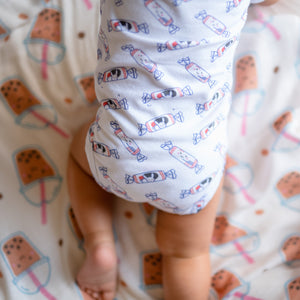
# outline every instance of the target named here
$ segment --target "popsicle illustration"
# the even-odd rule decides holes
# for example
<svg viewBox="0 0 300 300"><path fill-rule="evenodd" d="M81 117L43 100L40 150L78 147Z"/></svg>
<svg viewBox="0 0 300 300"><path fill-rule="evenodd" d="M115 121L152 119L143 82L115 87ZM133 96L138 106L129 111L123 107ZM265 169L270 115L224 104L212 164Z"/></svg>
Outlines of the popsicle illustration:
<svg viewBox="0 0 300 300"><path fill-rule="evenodd" d="M280 199L282 205L290 209L300 212L300 172L296 171L293 171L286 174L281 178L278 181L275 188Z"/></svg>
<svg viewBox="0 0 300 300"><path fill-rule="evenodd" d="M254 259L249 256L249 252L253 251L257 248L258 244L258 238L257 234L232 221L232 220L229 221L226 215L220 215L216 217L214 230L211 242L211 251L223 257L226 257L234 255L242 255L245 260L250 264L254 263Z"/></svg>
<svg viewBox="0 0 300 300"><path fill-rule="evenodd" d="M11 77L6 79L0 83L0 97L3 101L9 111L13 116L15 118L15 122L20 126L29 128L40 129L49 127L65 138L70 136L66 133L56 125L57 120L57 116L55 111L53 107L42 103L30 90L19 78L15 77Z"/></svg>
<svg viewBox="0 0 300 300"><path fill-rule="evenodd" d="M300 112L297 108L296 110L290 109L282 113L274 122L272 127L277 137L275 141L272 146L272 151L289 151L296 150L300 145L300 124L299 122Z"/></svg>
<svg viewBox="0 0 300 300"><path fill-rule="evenodd" d="M142 269L142 273L141 277L142 285L145 288L151 288L154 286L163 284L162 283L162 257L161 253L157 251L153 251L153 252L142 253L141 258Z"/></svg>
<svg viewBox="0 0 300 300"><path fill-rule="evenodd" d="M254 33L259 32L266 29L270 31L277 41L281 39L281 35L279 31L277 29L272 23L272 17L264 15L264 14L261 9L260 9L256 6L255 5L253 9L255 13L255 18L252 22L248 23L245 29L245 31L251 32Z"/></svg>
<svg viewBox="0 0 300 300"><path fill-rule="evenodd" d="M24 42L28 56L36 62L41 64L41 72L44 79L48 79L47 65L54 65L62 61L64 57L65 53L65 48L62 33L63 33L62 26L62 15L61 11L57 8L51 7L46 7L37 15L33 22L31 29L26 38Z"/></svg>
<svg viewBox="0 0 300 300"><path fill-rule="evenodd" d="M10 29L3 23L1 19L0 20L0 41L2 40L7 41L9 38L10 33Z"/></svg>
<svg viewBox="0 0 300 300"><path fill-rule="evenodd" d="M82 97L87 103L91 104L96 103L97 99L94 86L95 82L94 83L94 78L93 74L84 74L86 75L76 76L74 80L79 90Z"/></svg>
<svg viewBox="0 0 300 300"><path fill-rule="evenodd" d="M251 204L255 204L256 202L250 194L248 193L247 188L251 185L253 178L253 174L251 169L249 165L238 161L231 157L232 156L227 155L225 169L225 174L224 189L228 192L232 194L242 193L246 200Z"/></svg>
<svg viewBox="0 0 300 300"><path fill-rule="evenodd" d="M60 189L62 179L55 167L53 163L42 150L36 147L28 147L26 148L20 149L14 152L13 157L20 185L20 192L30 204L41 208L41 220L42 224L46 224L47 220L46 209L46 205L53 201Z"/></svg>
<svg viewBox="0 0 300 300"><path fill-rule="evenodd" d="M235 80L235 84L232 107L234 113L241 117L242 121L241 134L244 135L246 134L246 120L248 116L255 114L260 107L264 98L264 92L259 88L258 79L258 75L257 71L256 60L254 56L249 54L244 56L237 60L236 65Z"/></svg>
<svg viewBox="0 0 300 300"><path fill-rule="evenodd" d="M49 258L43 255L33 244L23 232L15 232L4 239L1 243L1 254L10 273L13 279L12 282L22 293L32 295L32 294L41 293L46 299L53 300L57 299L45 288L50 279L50 265Z"/></svg>
<svg viewBox="0 0 300 300"><path fill-rule="evenodd" d="M280 252L285 262L289 265L295 264L295 262L300 262L300 235L298 234L293 234L286 239L281 246Z"/></svg>
<svg viewBox="0 0 300 300"><path fill-rule="evenodd" d="M230 271L225 269L221 269L213 275L211 282L211 293L210 293L214 300L219 300L224 299L237 293L240 295L245 296L241 298L246 300L248 298L243 298L245 297L248 292L249 288L248 284L236 275Z"/></svg>
<svg viewBox="0 0 300 300"><path fill-rule="evenodd" d="M300 299L300 276L289 281L285 284L285 288L287 297L288 300L296 300Z"/></svg>
<svg viewBox="0 0 300 300"><path fill-rule="evenodd" d="M85 5L88 10L92 9L92 4L90 0L83 0L83 1Z"/></svg>

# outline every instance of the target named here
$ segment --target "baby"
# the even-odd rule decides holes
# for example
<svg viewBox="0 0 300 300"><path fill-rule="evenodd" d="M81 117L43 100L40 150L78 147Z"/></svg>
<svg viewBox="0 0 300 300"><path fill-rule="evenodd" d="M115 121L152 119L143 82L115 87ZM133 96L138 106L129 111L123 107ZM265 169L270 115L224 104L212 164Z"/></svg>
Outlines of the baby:
<svg viewBox="0 0 300 300"><path fill-rule="evenodd" d="M101 0L101 23L98 39L98 62L95 75L97 97L100 105L95 118L81 128L74 138L69 162L68 179L71 202L83 236L86 258L77 276L78 285L95 299L112 300L115 296L117 276L117 263L112 226L113 194L130 201L147 202L157 208L156 240L163 259L163 283L164 299L206 300L209 294L210 278L210 267L209 248L222 182L227 144L227 119L231 104L232 65L240 34L245 22L250 0L211 1L197 0L175 0L171 1L149 0L129 1L109 1ZM263 5L273 4L276 0L268 0Z"/></svg>

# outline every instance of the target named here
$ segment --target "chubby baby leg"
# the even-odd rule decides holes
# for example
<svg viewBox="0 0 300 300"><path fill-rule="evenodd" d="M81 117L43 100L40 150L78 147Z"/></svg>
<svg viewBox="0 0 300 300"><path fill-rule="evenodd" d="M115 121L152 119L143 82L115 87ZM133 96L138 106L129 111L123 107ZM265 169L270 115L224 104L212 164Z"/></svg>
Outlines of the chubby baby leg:
<svg viewBox="0 0 300 300"><path fill-rule="evenodd" d="M102 189L95 181L91 175L86 157L84 151L85 138L89 125L89 123L81 128L74 138L71 146L71 150L68 167L68 184L71 204L80 228L84 237L84 245L86 256L84 261L78 272L76 279L81 289L86 291L94 299L109 300L113 300L116 288L117 274L117 263L112 226L112 214L113 196Z"/></svg>
<svg viewBox="0 0 300 300"><path fill-rule="evenodd" d="M179 300L183 299L188 300L208 300L211 274L209 248L218 204L222 185L222 181L213 198L203 210L196 214L190 215L177 215L159 211L158 215L156 231L158 246L163 256L163 276L164 300Z"/></svg>

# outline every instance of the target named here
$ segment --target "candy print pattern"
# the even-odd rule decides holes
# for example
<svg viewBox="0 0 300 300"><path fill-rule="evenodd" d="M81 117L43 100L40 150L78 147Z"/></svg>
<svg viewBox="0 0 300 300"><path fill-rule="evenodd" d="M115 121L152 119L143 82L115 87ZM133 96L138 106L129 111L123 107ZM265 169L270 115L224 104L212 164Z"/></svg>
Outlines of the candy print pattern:
<svg viewBox="0 0 300 300"><path fill-rule="evenodd" d="M164 211L168 211L171 213L176 213L176 212L178 209L178 207L172 203L163 199L159 197L158 197L157 193L150 193L145 195L149 202L150 200L150 205L161 207L162 207L166 210Z"/></svg>
<svg viewBox="0 0 300 300"><path fill-rule="evenodd" d="M275 189L277 191L277 195L279 196L281 203L284 207L291 209L297 212L300 212L300 173L297 171L292 171L288 173L287 173L281 178L277 181Z"/></svg>
<svg viewBox="0 0 300 300"><path fill-rule="evenodd" d="M126 184L130 184L134 183L141 184L150 183L154 183L168 179L176 179L176 173L174 169L171 169L167 171L160 170L148 171L132 175L128 175L128 173L125 177L125 180Z"/></svg>
<svg viewBox="0 0 300 300"><path fill-rule="evenodd" d="M142 99L143 103L148 103L153 100L167 100L175 98L178 98L186 96L190 96L194 93L189 85L182 88L177 87L173 88L170 88L153 92L151 94L144 92Z"/></svg>
<svg viewBox="0 0 300 300"><path fill-rule="evenodd" d="M214 94L211 99L203 103L196 103L196 115L198 115L202 116L207 112L214 108L216 105L220 103L222 99L224 99L226 92L230 92L229 85L228 83L225 83L223 88L219 88Z"/></svg>
<svg viewBox="0 0 300 300"><path fill-rule="evenodd" d="M56 197L60 189L62 179L55 165L45 152L37 146L38 147L25 147L14 152L13 157L14 162L20 186L20 192L29 203L41 209L41 223L46 224L47 222L46 205L51 203Z"/></svg>
<svg viewBox="0 0 300 300"><path fill-rule="evenodd" d="M179 32L180 28L174 24L174 23L173 19L165 9L155 0L144 0L144 4L147 9L158 22L162 25L168 28L168 30L170 34L175 34L178 30Z"/></svg>
<svg viewBox="0 0 300 300"><path fill-rule="evenodd" d="M110 126L114 129L114 133L119 139L123 145L126 149L131 155L136 156L138 162L142 162L147 159L147 157L141 153L141 149L139 147L133 139L127 136L116 121L111 121Z"/></svg>
<svg viewBox="0 0 300 300"><path fill-rule="evenodd" d="M30 31L24 42L28 56L36 62L41 64L41 72L44 79L48 79L47 65L54 65L62 61L64 57L65 53L65 49L63 37L62 22L62 14L61 10L55 7L47 7L42 10L37 16L34 20Z"/></svg>
<svg viewBox="0 0 300 300"><path fill-rule="evenodd" d="M111 69L110 69L101 74L99 71L97 79L99 86L102 82L104 83L108 83L117 81L122 80L128 79L130 77L134 79L136 79L138 75L136 69L134 68L130 68L128 69L124 67L119 67Z"/></svg>
<svg viewBox="0 0 300 300"><path fill-rule="evenodd" d="M107 110L111 109L112 110L120 110L118 109L128 110L129 107L128 102L126 98L124 98L120 100L118 100L114 98L107 98L109 99L104 99L100 101L100 105L101 105Z"/></svg>
<svg viewBox="0 0 300 300"><path fill-rule="evenodd" d="M115 32L120 32L125 31L131 33L139 33L141 32L145 34L149 34L149 27L147 23L144 23L138 24L134 21L130 20L118 19L112 19L107 22L108 30L108 32L114 31Z"/></svg>
<svg viewBox="0 0 300 300"><path fill-rule="evenodd" d="M226 13L228 13L235 8L238 7L243 0L229 0L231 1L226 1Z"/></svg>
<svg viewBox="0 0 300 300"><path fill-rule="evenodd" d="M177 61L179 64L184 66L187 72L191 74L191 75L202 83L207 83L211 89L217 82L216 81L211 79L211 75L205 70L201 67L195 63L191 61L189 57L185 57L185 58L180 59Z"/></svg>
<svg viewBox="0 0 300 300"><path fill-rule="evenodd" d="M215 175L208 177L196 184L191 187L191 188L184 190L181 191L180 198L183 199L191 195L194 195L205 190L212 181L215 176Z"/></svg>
<svg viewBox="0 0 300 300"><path fill-rule="evenodd" d="M163 52L166 50L171 50L169 51L176 50L187 49L187 48L199 46L201 42L197 41L168 41L164 43L157 43L157 51L159 52Z"/></svg>
<svg viewBox="0 0 300 300"><path fill-rule="evenodd" d="M203 165L199 164L198 160L194 157L185 151L178 147L173 145L171 141L168 141L161 145L161 148L165 150L169 151L170 155L189 168L194 169L195 173L198 174L204 167Z"/></svg>
<svg viewBox="0 0 300 300"><path fill-rule="evenodd" d="M218 58L222 57L228 50L237 40L237 37L233 37L223 45L219 47L216 51L211 51L211 62L213 62Z"/></svg>
<svg viewBox="0 0 300 300"><path fill-rule="evenodd" d="M141 49L135 49L133 45L129 44L121 47L122 50L125 51L129 52L132 57L136 62L136 63L142 67L147 71L150 73L153 73L154 77L156 80L160 80L164 75L158 68L157 64L150 59Z"/></svg>
<svg viewBox="0 0 300 300"><path fill-rule="evenodd" d="M102 31L102 27L99 31L98 38L98 43L97 56L98 60L102 58L102 52L100 48L104 48L104 51L106 55L105 57L105 61L108 61L110 58L110 49L107 37L103 30Z"/></svg>
<svg viewBox="0 0 300 300"><path fill-rule="evenodd" d="M176 124L176 122L181 122L181 124L184 120L183 113L179 112L175 114L168 113L154 118L148 121L144 124L139 123L138 126L139 133L138 131L139 136L145 135L147 132L150 133L156 132Z"/></svg>
<svg viewBox="0 0 300 300"><path fill-rule="evenodd" d="M40 250L38 250L23 232L16 232L11 234L1 241L1 255L5 262L6 266L9 270L14 283L20 292L30 295L41 293L46 299L53 300L57 299L45 288L50 279L51 271L49 258L43 255Z"/></svg>
<svg viewBox="0 0 300 300"><path fill-rule="evenodd" d="M35 129L43 129L49 127L62 136L63 137L68 139L69 135L56 125L57 121L57 116L55 111L53 107L49 105L42 103L23 82L22 80L15 76L4 79L4 80L0 82L0 97L4 103L8 110L14 118L15 122L19 125L23 127Z"/></svg>
<svg viewBox="0 0 300 300"><path fill-rule="evenodd" d="M221 35L225 37L229 37L230 35L230 33L227 29L226 25L224 24L219 20L213 16L207 14L206 10L201 10L197 15L196 13L195 18L203 23L207 28L213 32L218 35Z"/></svg>
<svg viewBox="0 0 300 300"><path fill-rule="evenodd" d="M287 109L278 117L277 117L272 126L272 128L277 136L272 146L272 151L277 152L288 152L296 150L300 147L300 138L298 120L300 113L300 109Z"/></svg>

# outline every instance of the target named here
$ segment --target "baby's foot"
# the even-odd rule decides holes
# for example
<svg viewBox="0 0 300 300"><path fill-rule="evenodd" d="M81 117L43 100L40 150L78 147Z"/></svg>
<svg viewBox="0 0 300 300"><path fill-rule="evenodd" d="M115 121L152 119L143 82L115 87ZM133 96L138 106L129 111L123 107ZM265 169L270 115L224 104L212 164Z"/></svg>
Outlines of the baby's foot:
<svg viewBox="0 0 300 300"><path fill-rule="evenodd" d="M86 257L84 262L77 276L77 281L80 288L90 295L93 299L109 300L113 300L115 293L116 289L117 275L117 258L115 250L115 246L113 241L100 241L93 240L88 242L90 243L85 242Z"/></svg>

